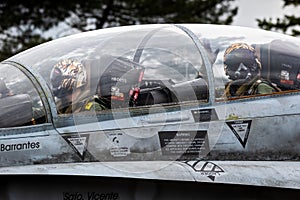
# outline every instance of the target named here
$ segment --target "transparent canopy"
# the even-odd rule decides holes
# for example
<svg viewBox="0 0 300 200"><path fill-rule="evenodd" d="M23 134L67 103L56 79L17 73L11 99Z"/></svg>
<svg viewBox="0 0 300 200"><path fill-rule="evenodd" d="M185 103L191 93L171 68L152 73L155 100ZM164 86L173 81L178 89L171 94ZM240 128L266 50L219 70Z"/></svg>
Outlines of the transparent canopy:
<svg viewBox="0 0 300 200"><path fill-rule="evenodd" d="M245 43L251 45L255 50L255 57L260 61L259 74L272 82L282 90L299 90L300 73L299 69L300 57L300 44L299 39L281 34L254 29L230 26L186 24L187 25L143 25L112 28L78 34L55 40L36 47L19 54L9 59L33 70L38 77L44 79L55 100L58 113L70 113L92 109L104 110L116 108L150 106L156 104L171 104L185 102L196 102L200 104L211 103L221 100L225 100L224 95L226 85L230 80L224 65L224 52L232 43ZM17 80L16 73L9 73L5 64L0 69L4 71L0 77L12 80ZM16 90L24 90L23 93L33 93L25 86ZM38 95L34 96L34 103L40 105ZM95 102L100 105L96 106Z"/></svg>

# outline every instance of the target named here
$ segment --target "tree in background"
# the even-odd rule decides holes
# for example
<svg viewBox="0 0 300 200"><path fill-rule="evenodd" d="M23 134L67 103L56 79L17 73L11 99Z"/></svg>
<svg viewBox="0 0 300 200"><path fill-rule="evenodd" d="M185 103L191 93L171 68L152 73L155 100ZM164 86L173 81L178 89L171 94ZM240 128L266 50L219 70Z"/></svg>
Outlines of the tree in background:
<svg viewBox="0 0 300 200"><path fill-rule="evenodd" d="M283 33L287 33L288 29L289 30L291 31L291 35L295 36L299 36L300 34L300 29L296 29L298 28L296 27L300 25L300 16L298 17L294 15L285 15L282 19L278 18L277 17L276 22L273 22L272 18L268 20L264 19L263 20L257 19L259 27L266 30L273 30L277 31L281 30ZM284 2L283 8L287 6L296 6L294 7L300 6L300 0L283 0Z"/></svg>
<svg viewBox="0 0 300 200"><path fill-rule="evenodd" d="M0 15L2 20L0 20L0 61L12 55L36 45L53 39L73 33L75 31L80 32L117 26L138 24L161 23L202 23L225 24L231 24L235 15L237 14L237 7L233 7L231 3L235 0L162 0L68 0L60 1L50 0L2 0L0 4ZM63 24L65 28L63 33L58 36L54 34L45 37L45 32L61 26Z"/></svg>

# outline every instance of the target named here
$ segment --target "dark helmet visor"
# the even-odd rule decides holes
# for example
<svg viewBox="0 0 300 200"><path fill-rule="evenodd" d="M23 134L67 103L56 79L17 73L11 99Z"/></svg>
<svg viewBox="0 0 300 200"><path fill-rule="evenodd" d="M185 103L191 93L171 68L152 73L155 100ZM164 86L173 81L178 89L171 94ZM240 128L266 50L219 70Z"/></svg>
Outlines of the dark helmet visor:
<svg viewBox="0 0 300 200"><path fill-rule="evenodd" d="M256 59L253 52L247 49L237 49L226 55L224 64L227 66L227 70L232 71L236 71L242 62L245 66L246 66L250 68L255 65Z"/></svg>

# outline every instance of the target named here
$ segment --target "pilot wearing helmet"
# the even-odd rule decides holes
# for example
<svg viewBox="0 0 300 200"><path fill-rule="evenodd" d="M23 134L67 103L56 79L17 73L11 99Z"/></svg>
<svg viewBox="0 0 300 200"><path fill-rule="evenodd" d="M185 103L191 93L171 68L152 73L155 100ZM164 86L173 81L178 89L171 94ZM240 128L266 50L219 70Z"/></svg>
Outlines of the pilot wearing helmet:
<svg viewBox="0 0 300 200"><path fill-rule="evenodd" d="M59 99L58 106L58 111L61 113L70 113L93 110L97 111L106 109L97 103L95 101L96 96L90 95L86 87L87 83L87 75L86 70L83 64L77 60L72 59L68 59L62 61L55 65L51 72L50 80L53 93L55 97Z"/></svg>
<svg viewBox="0 0 300 200"><path fill-rule="evenodd" d="M260 72L262 67L261 64L256 55L255 50L253 47L245 43L234 43L228 47L225 51L224 56L224 67L225 73L231 81L226 84L225 93L227 97L242 96L248 95L263 94L270 94L279 90L280 89L268 81L261 78Z"/></svg>

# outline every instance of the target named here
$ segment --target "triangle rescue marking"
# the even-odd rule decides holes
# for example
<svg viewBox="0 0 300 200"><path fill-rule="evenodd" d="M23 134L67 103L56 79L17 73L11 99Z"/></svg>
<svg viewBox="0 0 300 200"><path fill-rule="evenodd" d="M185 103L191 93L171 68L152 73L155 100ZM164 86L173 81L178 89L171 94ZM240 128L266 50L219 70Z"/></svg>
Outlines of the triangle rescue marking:
<svg viewBox="0 0 300 200"><path fill-rule="evenodd" d="M88 138L90 136L86 135L74 135L70 136L66 136L64 137L65 139L70 145L78 154L82 159L84 158L84 154L86 150L87 146Z"/></svg>
<svg viewBox="0 0 300 200"><path fill-rule="evenodd" d="M250 120L241 120L237 121L233 121L225 122L235 135L244 148L246 146L249 134L252 121Z"/></svg>

